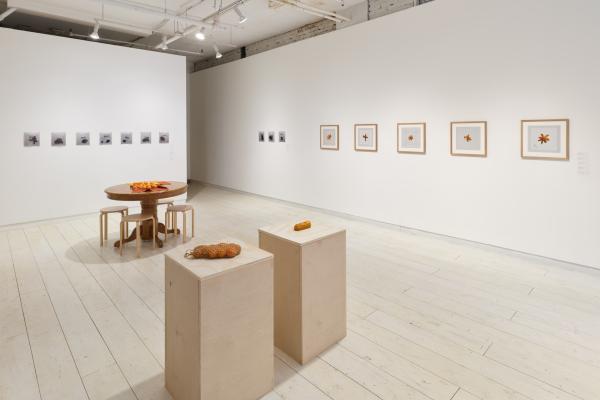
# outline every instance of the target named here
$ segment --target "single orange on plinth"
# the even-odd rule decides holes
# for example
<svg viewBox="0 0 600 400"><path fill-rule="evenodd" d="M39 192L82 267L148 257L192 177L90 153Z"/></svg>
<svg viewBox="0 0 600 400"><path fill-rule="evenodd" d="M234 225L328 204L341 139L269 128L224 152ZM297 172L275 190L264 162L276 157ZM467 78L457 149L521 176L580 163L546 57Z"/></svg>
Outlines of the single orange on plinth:
<svg viewBox="0 0 600 400"><path fill-rule="evenodd" d="M311 228L311 222L307 220L305 221L303 221L294 225L294 229L295 231L299 231Z"/></svg>

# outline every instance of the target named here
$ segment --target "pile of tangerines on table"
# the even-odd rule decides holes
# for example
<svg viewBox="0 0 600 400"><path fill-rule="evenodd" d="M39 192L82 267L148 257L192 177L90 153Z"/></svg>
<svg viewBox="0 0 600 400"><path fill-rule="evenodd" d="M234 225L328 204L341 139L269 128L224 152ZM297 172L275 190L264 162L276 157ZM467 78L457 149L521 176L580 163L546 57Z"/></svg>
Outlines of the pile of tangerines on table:
<svg viewBox="0 0 600 400"><path fill-rule="evenodd" d="M131 190L136 193L147 192L155 192L168 190L167 185L171 183L167 181L141 181L139 182L133 182L129 184Z"/></svg>

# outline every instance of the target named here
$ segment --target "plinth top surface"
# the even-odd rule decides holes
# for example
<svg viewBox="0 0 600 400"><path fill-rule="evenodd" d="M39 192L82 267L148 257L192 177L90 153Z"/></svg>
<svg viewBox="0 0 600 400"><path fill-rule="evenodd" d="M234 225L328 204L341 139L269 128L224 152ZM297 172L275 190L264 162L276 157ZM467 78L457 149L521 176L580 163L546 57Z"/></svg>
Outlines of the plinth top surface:
<svg viewBox="0 0 600 400"><path fill-rule="evenodd" d="M198 238L189 241L165 253L165 257L178 264L189 271L201 280L207 279L225 273L230 272L240 267L273 258L272 254L257 247L248 244L234 238L224 238L216 240L210 240ZM237 256L233 258L213 259L189 259L185 257L185 252L199 245L206 244L216 244L221 243L235 243L241 246L241 253Z"/></svg>
<svg viewBox="0 0 600 400"><path fill-rule="evenodd" d="M329 225L323 224L318 221L311 221L312 226L311 228L299 231L294 231L294 224L301 221L294 222L281 224L260 228L258 231L264 233L284 239L302 246L339 233L345 232L345 228L336 227Z"/></svg>
<svg viewBox="0 0 600 400"><path fill-rule="evenodd" d="M134 201L153 200L174 197L186 193L187 189L187 184L183 182L169 181L169 183L165 185L167 190L152 192L133 192L128 184L123 184L110 187L105 189L108 198L113 200L130 201Z"/></svg>

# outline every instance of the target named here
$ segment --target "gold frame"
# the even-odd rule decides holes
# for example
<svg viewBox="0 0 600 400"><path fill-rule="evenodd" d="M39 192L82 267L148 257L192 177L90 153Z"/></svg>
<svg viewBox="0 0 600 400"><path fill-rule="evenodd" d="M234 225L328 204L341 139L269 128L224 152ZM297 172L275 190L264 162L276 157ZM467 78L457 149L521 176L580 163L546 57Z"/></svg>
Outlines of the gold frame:
<svg viewBox="0 0 600 400"><path fill-rule="evenodd" d="M328 125L320 125L320 149L323 150L328 150L339 151L340 137L340 128L339 124L330 124ZM335 127L336 129L337 139L336 144L336 148L333 148L323 147L322 137L322 133L323 127Z"/></svg>
<svg viewBox="0 0 600 400"><path fill-rule="evenodd" d="M369 123L371 124L354 124L354 147L355 151L370 152L378 152L378 124L374 123ZM360 126L374 126L375 128L375 148L374 150L362 149L357 149L356 137L357 129Z"/></svg>
<svg viewBox="0 0 600 400"><path fill-rule="evenodd" d="M541 119L525 120L521 120L521 158L524 159L542 160L561 161L569 161L570 157L570 120L567 118L560 119ZM528 123L531 122L566 122L566 154L564 158L549 157L533 156L524 156L524 123Z"/></svg>
<svg viewBox="0 0 600 400"><path fill-rule="evenodd" d="M488 148L487 121L454 121L450 123L450 152L452 156L478 157L486 158L488 154ZM453 150L453 126L456 124L483 124L484 128L485 144L484 150L484 154L467 154L455 153Z"/></svg>
<svg viewBox="0 0 600 400"><path fill-rule="evenodd" d="M421 155L426 154L427 145L426 136L426 122L414 122L412 123L397 123L397 130L396 134L397 138L397 152L403 154L417 154ZM403 151L399 150L400 148L400 140L399 136L400 130L400 126L404 126L406 125L422 125L423 127L423 151Z"/></svg>

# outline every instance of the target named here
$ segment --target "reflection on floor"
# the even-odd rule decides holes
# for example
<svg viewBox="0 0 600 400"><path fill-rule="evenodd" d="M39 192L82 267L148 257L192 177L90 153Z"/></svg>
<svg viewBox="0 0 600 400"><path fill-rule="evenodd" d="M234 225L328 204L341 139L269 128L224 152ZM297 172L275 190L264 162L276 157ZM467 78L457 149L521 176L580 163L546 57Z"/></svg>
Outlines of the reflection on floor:
<svg viewBox="0 0 600 400"><path fill-rule="evenodd" d="M197 209L197 235L202 238L234 237L257 244L257 227L281 221L313 220L340 224L348 228L348 337L303 368L281 353L275 353L276 388L263 399L377 399L492 400L525 399L596 400L600 398L600 271L581 269L566 264L384 225L343 218L290 204L194 184L190 200ZM0 229L0 399L48 399L170 399L163 386L164 346L164 293L163 252L176 245L171 239L164 249L154 251L146 242L141 260L135 258L135 246L129 246L122 259L112 247L99 248L97 214L61 220ZM117 239L118 220L110 220L111 239Z"/></svg>

